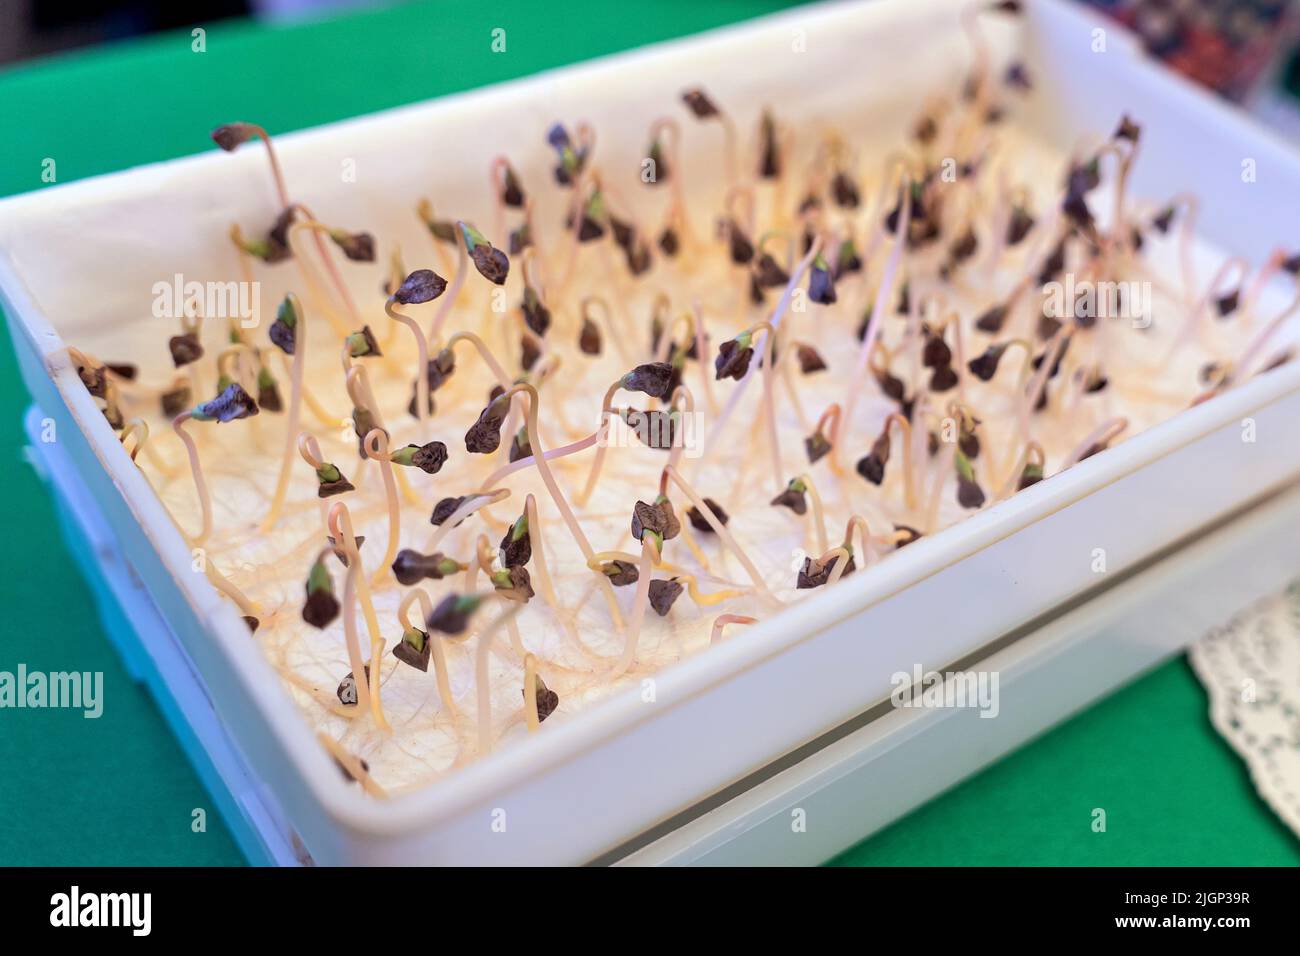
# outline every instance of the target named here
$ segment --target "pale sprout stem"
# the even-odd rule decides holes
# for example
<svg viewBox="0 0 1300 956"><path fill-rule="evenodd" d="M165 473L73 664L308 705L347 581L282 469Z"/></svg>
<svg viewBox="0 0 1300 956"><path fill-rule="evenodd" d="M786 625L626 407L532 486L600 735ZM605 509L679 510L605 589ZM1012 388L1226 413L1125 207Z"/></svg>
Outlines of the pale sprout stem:
<svg viewBox="0 0 1300 956"><path fill-rule="evenodd" d="M738 559L749 575L755 586L766 598L775 601L775 597L751 560L727 529L719 520L714 512L686 481L675 468L669 466L664 470L668 477L679 487L714 530L726 546Z"/></svg>
<svg viewBox="0 0 1300 956"><path fill-rule="evenodd" d="M329 512L329 526L332 536L348 557L348 572L345 584L344 609L345 632L350 628L352 632L348 640L349 652L354 668L353 673L358 689L358 705L361 705L360 688L366 683L364 670L355 669L360 659L359 641L355 632L355 602L359 598L371 639L370 657L371 669L369 684L370 708L378 727L386 732L391 730L384 716L380 699L380 666L384 644L356 541L349 512L346 506L340 502L332 506Z"/></svg>
<svg viewBox="0 0 1300 956"><path fill-rule="evenodd" d="M400 530L400 506L390 451L386 434L380 428L370 429L365 438L368 456L379 462L384 485L388 516L388 542L382 559L378 565L371 583L371 587L380 587L385 581L388 570L392 564L399 546Z"/></svg>
<svg viewBox="0 0 1300 956"><path fill-rule="evenodd" d="M432 632L427 639L432 642L431 654L434 664L436 683L440 701L451 715L454 721L458 726L460 717L450 686L445 651L441 636ZM404 631L413 627L409 618L409 610L413 602L419 601L422 620L427 620L432 614L434 609L430 598L425 588L417 586L405 595L398 609L398 617Z"/></svg>
<svg viewBox="0 0 1300 956"><path fill-rule="evenodd" d="M641 541L642 550L638 565L638 579L633 604L631 620L625 638L623 651L610 676L613 679L625 673L634 663L639 641L640 632L648 605L649 586L654 565L659 561L658 548L652 536L646 534Z"/></svg>
<svg viewBox="0 0 1300 956"><path fill-rule="evenodd" d="M522 608L523 604L513 603L491 622L478 638L476 653L476 698L478 726L478 750L481 757L491 751L492 741L492 722L490 688L489 659L492 643L496 635L508 623L512 621Z"/></svg>
<svg viewBox="0 0 1300 956"><path fill-rule="evenodd" d="M336 761L346 769L349 774L361 784L363 788L369 795L380 798L388 798L388 792L377 783L363 767L358 759L349 753L336 741L323 731L318 731L317 739Z"/></svg>
<svg viewBox="0 0 1300 956"><path fill-rule="evenodd" d="M734 624L751 625L757 623L757 618L734 614L723 614L714 619L711 631L710 646L719 643L725 625Z"/></svg>
<svg viewBox="0 0 1300 956"><path fill-rule="evenodd" d="M427 425L429 412L428 405L429 398L428 367L428 344L422 331L414 319L394 309L395 300L390 297L385 304L385 311L391 319L401 323L409 328L416 342L417 355L416 396L415 402L416 416L422 432Z"/></svg>
<svg viewBox="0 0 1300 956"><path fill-rule="evenodd" d="M285 441L276 486L268 512L261 525L261 530L265 533L275 525L285 500L292 466L294 449L299 429L305 360L307 349L307 324L304 312L296 295L289 293L286 300L294 311L295 318L294 337L294 354L292 358L289 404L286 419Z"/></svg>
<svg viewBox="0 0 1300 956"><path fill-rule="evenodd" d="M906 246L911 214L911 179L905 175L900 183L903 199L901 212L891 251L873 304L871 317L860 350L856 369L850 380L848 394L843 405L843 413L833 439L832 455L840 456L847 441L846 429L852 428L853 415L876 340L879 334L884 314L892 296L902 256Z"/></svg>
<svg viewBox="0 0 1300 956"><path fill-rule="evenodd" d="M192 544L201 545L211 535L213 521L211 500L195 442L184 427L185 423L191 419L192 414L189 410L175 417L172 423L173 429L185 446L196 491L201 507L201 528L199 534L191 537Z"/></svg>
<svg viewBox="0 0 1300 956"><path fill-rule="evenodd" d="M1112 441L1126 430L1129 423L1126 418L1118 417L1104 422L1085 437L1066 458L1062 471L1080 462L1090 449L1099 444L1104 445Z"/></svg>

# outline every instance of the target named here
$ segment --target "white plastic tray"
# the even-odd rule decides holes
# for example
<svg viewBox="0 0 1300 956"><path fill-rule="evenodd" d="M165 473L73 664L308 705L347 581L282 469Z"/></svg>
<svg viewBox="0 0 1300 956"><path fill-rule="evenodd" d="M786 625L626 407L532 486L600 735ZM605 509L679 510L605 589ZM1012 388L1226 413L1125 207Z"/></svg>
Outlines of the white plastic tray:
<svg viewBox="0 0 1300 956"><path fill-rule="evenodd" d="M194 573L184 543L59 351L67 340L92 347L103 328L140 314L158 275L223 278L231 270L224 223L264 212L261 158L247 150L234 156L206 155L29 195L0 204L0 290L25 379L39 406L58 423L59 440L108 528L189 660L253 776L264 783L279 827L291 827L316 861L327 863L576 863L596 858L888 697L889 674L961 660L1093 587L1092 549L1103 546L1117 573L1300 474L1300 366L1283 367L912 546L885 563L658 675L656 703L646 704L634 688L521 746L495 754L422 791L379 804L348 786L316 742L231 605ZM328 203L340 221L367 223L414 246L416 238L405 204L435 181L476 196L499 129L510 126L537 149L512 158L525 170L544 161L541 131L554 116L589 116L614 154L639 148L644 120L662 110L662 97L690 76L730 103L758 103L772 89L797 92L811 117L851 110L880 118L882 135L891 135L945 65L966 62L952 3L827 4L474 93L280 138L285 171L307 203ZM1125 109L1149 117L1136 190L1160 198L1181 187L1214 197L1199 229L1220 247L1260 261L1271 238L1290 235L1289 200L1300 192L1300 167L1294 155L1237 114L1146 62L1112 25L1105 60L1088 60L1094 19L1060 3L1034 3L1022 40L1045 97L1037 122L1066 143L1110 126ZM385 170L349 191L335 188L342 157ZM1237 174L1244 155L1268 172L1246 186ZM1254 417L1258 441L1243 446L1239 422ZM789 55L794 30L805 30L808 55ZM456 144L456 159L429 155L428 143ZM882 800L906 788L882 774ZM824 83L835 65L858 83ZM507 832L494 832L504 809Z"/></svg>

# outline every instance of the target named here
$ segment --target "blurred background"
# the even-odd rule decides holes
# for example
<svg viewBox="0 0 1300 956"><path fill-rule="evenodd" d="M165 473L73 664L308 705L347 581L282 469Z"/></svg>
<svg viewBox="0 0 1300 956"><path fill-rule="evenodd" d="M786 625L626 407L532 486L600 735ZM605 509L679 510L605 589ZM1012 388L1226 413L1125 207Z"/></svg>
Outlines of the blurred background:
<svg viewBox="0 0 1300 956"><path fill-rule="evenodd" d="M1100 9L1136 33L1155 57L1227 98L1244 105L1286 135L1300 143L1300 50L1296 43L1299 0L1075 0ZM156 32L187 29L234 18L248 18L277 23L326 18L352 10L398 5L399 0L187 0L0 0L0 65Z"/></svg>
<svg viewBox="0 0 1300 956"><path fill-rule="evenodd" d="M342 11L396 5L375 0L182 0L0 0L0 64L36 57L63 50L84 47L155 32L194 27L234 17L253 17L270 21L291 21L329 16Z"/></svg>

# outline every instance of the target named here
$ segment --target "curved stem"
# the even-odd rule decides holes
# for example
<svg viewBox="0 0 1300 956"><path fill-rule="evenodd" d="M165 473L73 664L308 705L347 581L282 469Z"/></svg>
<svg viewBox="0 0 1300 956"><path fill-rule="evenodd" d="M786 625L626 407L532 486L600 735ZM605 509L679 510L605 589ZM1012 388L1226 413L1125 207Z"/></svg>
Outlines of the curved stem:
<svg viewBox="0 0 1300 956"><path fill-rule="evenodd" d="M727 624L740 624L749 625L757 623L757 618L729 613L717 616L714 621L711 630L710 645L717 644L721 638L723 627Z"/></svg>
<svg viewBox="0 0 1300 956"><path fill-rule="evenodd" d="M893 293L894 286L902 256L906 246L911 217L911 178L904 174L900 186L904 197L892 248L874 301L867 329L860 347L856 371L850 380L849 389L843 408L843 414L833 439L832 454L839 456L845 443L843 431L852 427L852 418L874 345L879 333L885 311Z"/></svg>
<svg viewBox="0 0 1300 956"><path fill-rule="evenodd" d="M189 410L173 418L172 424L173 429L185 446L197 494L201 505L202 525L199 534L190 538L193 544L200 545L209 537L213 525L211 500L195 442L183 426L193 416Z"/></svg>
<svg viewBox="0 0 1300 956"><path fill-rule="evenodd" d="M359 644L355 630L355 604L358 596L371 638L369 693L370 709L378 727L386 732L392 730L383 713L380 697L380 666L384 641L381 634L356 541L349 512L346 506L340 502L331 506L328 517L328 526L335 540L348 557L348 570L344 591L344 620L350 656L354 667L353 675L358 687L358 704L361 704L361 686L366 683L364 670L356 669L360 656Z"/></svg>
<svg viewBox="0 0 1300 956"><path fill-rule="evenodd" d="M289 405L286 421L285 441L276 486L268 512L261 525L261 530L265 533L275 525L285 500L299 428L305 360L307 348L307 324L304 312L296 295L288 292L286 299L295 315L294 340L294 354L292 358Z"/></svg>
<svg viewBox="0 0 1300 956"><path fill-rule="evenodd" d="M659 550L652 535L645 535L641 540L642 550L638 565L638 577L631 618L625 638L623 651L611 674L612 679L626 672L634 663L639 641L639 636L648 604L648 594L654 565L659 562Z"/></svg>
<svg viewBox="0 0 1300 956"><path fill-rule="evenodd" d="M442 329L464 283L468 264L467 253L464 242L457 241L456 246L458 254L455 273L447 290L431 323L427 341L430 346L439 340Z"/></svg>
<svg viewBox="0 0 1300 956"><path fill-rule="evenodd" d="M822 499L811 476L805 472L796 479L803 483L812 499L815 525L817 533L817 543L819 553L824 553L828 547L828 540Z"/></svg>
<svg viewBox="0 0 1300 956"><path fill-rule="evenodd" d="M377 567L371 582L371 587L378 587L382 585L396 555L399 546L400 528L400 507L387 435L382 429L374 428L369 431L364 439L368 456L379 462L384 485L388 514L388 541L384 555Z"/></svg>
<svg viewBox="0 0 1300 956"><path fill-rule="evenodd" d="M774 601L776 600L762 576L744 551L710 507L683 478L675 467L667 466L664 473L678 486L710 525L719 538L737 558L750 576L758 590L766 597Z"/></svg>
<svg viewBox="0 0 1300 956"><path fill-rule="evenodd" d="M1101 445L1103 447L1128 428L1129 421L1121 416L1104 422L1085 437L1067 457L1061 470L1068 469L1080 461L1096 446Z"/></svg>
<svg viewBox="0 0 1300 956"><path fill-rule="evenodd" d="M533 460L542 479L585 559L589 560L594 552L556 481L548 463L538 430L539 397L535 388L525 383L513 386L504 394L507 399L512 395L522 393L526 394L528 402L526 425ZM623 631L623 622L611 583L602 575L601 582L616 630Z"/></svg>
<svg viewBox="0 0 1300 956"><path fill-rule="evenodd" d="M459 723L459 711L455 704L449 681L445 651L441 637L431 633L426 640L432 641L431 654L434 663L436 683L440 701L452 716L454 722ZM398 608L399 621L405 631L413 627L409 619L409 608L413 602L418 601L420 605L422 620L427 620L432 614L434 609L427 591L422 587L416 586L405 595Z"/></svg>
<svg viewBox="0 0 1300 956"><path fill-rule="evenodd" d="M540 722L537 709L536 680L537 676L537 660L535 655L527 652L524 656L524 708L526 725L530 734L540 731Z"/></svg>
<svg viewBox="0 0 1300 956"><path fill-rule="evenodd" d="M476 699L478 726L478 748L480 756L485 755L492 749L490 679L488 668L491 645L497 633L519 613L524 605L512 602L512 606L505 609L479 636L476 654Z"/></svg>
<svg viewBox="0 0 1300 956"><path fill-rule="evenodd" d="M771 327L779 330L781 321L788 309L795 290L809 267L820 251L823 239L818 237L792 273L789 281L768 322ZM724 433L728 421L744 392L758 365L757 360L751 360L748 370L732 391L727 403L711 428L704 447L705 454L712 449L720 435Z"/></svg>
<svg viewBox="0 0 1300 956"><path fill-rule="evenodd" d="M416 416L422 431L427 424L429 411L428 354L428 344L422 331L414 319L394 309L395 300L391 296L385 303L385 312L390 318L407 326L410 330L416 342L417 353L416 400Z"/></svg>

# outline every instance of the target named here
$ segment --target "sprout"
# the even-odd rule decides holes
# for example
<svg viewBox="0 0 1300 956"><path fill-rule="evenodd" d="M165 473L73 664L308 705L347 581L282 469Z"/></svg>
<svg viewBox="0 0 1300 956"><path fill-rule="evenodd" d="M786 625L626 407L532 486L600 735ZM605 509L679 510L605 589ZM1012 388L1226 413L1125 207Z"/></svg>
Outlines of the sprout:
<svg viewBox="0 0 1300 956"><path fill-rule="evenodd" d="M1141 132L1141 127L1132 120L1128 114L1124 114L1117 128L1113 134L1113 138L1119 140L1125 140L1134 145L1138 143Z"/></svg>
<svg viewBox="0 0 1300 956"><path fill-rule="evenodd" d="M745 265L753 259L755 252L754 245L734 218L726 220L725 228L729 243L729 252L732 262L738 265Z"/></svg>
<svg viewBox="0 0 1300 956"><path fill-rule="evenodd" d="M525 286L521 308L526 325L533 332L540 337L545 335L551 324L551 313L531 284L525 282Z"/></svg>
<svg viewBox="0 0 1300 956"><path fill-rule="evenodd" d="M844 563L844 567L840 577L846 576L854 572L856 568L853 555L849 554L847 558L835 551L819 559L806 557L802 567L798 573L796 589L811 589L826 585L837 564Z"/></svg>
<svg viewBox="0 0 1300 956"><path fill-rule="evenodd" d="M333 462L323 462L316 469L316 476L320 484L316 490L316 498L326 498L356 490Z"/></svg>
<svg viewBox="0 0 1300 956"><path fill-rule="evenodd" d="M805 438L805 448L810 464L815 463L829 453L832 449L832 443L820 429Z"/></svg>
<svg viewBox="0 0 1300 956"><path fill-rule="evenodd" d="M525 203L525 196L523 188L514 169L509 163L505 162L503 168L502 182L500 193L500 201L506 206L513 208L522 208Z"/></svg>
<svg viewBox="0 0 1300 956"><path fill-rule="evenodd" d="M598 187L593 186L589 196L582 209L577 236L578 242L590 242L603 236L605 231L603 223L607 217L604 204L603 195Z"/></svg>
<svg viewBox="0 0 1300 956"><path fill-rule="evenodd" d="M352 332L346 337L345 342L348 354L352 358L358 358L366 356L378 357L382 355L378 343L369 326L365 325L361 330Z"/></svg>
<svg viewBox="0 0 1300 956"><path fill-rule="evenodd" d="M700 89L694 88L682 92L682 100L697 119L707 119L719 116L720 111L708 96Z"/></svg>
<svg viewBox="0 0 1300 956"><path fill-rule="evenodd" d="M572 186L577 180L578 176L585 167L588 151L586 146L575 148L567 130L559 123L555 123L549 130L547 136L548 143L555 149L558 159L554 172L557 183L564 186Z"/></svg>
<svg viewBox="0 0 1300 956"><path fill-rule="evenodd" d="M426 556L410 548L399 551L391 566L395 578L404 586L412 586L425 579L438 580L466 569L463 564L438 552Z"/></svg>
<svg viewBox="0 0 1300 956"><path fill-rule="evenodd" d="M671 450L675 445L680 417L680 413L674 410L657 409L649 411L630 407L620 409L620 417L632 432L648 447L660 450Z"/></svg>
<svg viewBox="0 0 1300 956"><path fill-rule="evenodd" d="M1042 463L1032 462L1026 462L1018 481L1017 489L1022 490L1041 481L1044 476Z"/></svg>
<svg viewBox="0 0 1300 956"><path fill-rule="evenodd" d="M391 454L391 462L399 465L418 468L427 474L437 474L447 460L448 454L445 444L440 441L433 441L421 446L409 444Z"/></svg>
<svg viewBox="0 0 1300 956"><path fill-rule="evenodd" d="M89 393L96 398L107 399L108 395L108 385L106 368L102 365L92 365L88 362L77 361L76 370L79 378Z"/></svg>
<svg viewBox="0 0 1300 956"><path fill-rule="evenodd" d="M448 220L440 220L435 218L431 204L426 200L421 201L417 209L418 214L432 235L440 241L453 245L457 243L457 231L455 222Z"/></svg>
<svg viewBox="0 0 1300 956"><path fill-rule="evenodd" d="M955 455L955 467L957 475L957 500L962 507L968 509L978 509L985 503L985 495L975 478L972 468L966 454L959 449Z"/></svg>
<svg viewBox="0 0 1300 956"><path fill-rule="evenodd" d="M838 280L841 276L858 272L862 270L862 262L856 251L855 245L851 237L840 244L837 254L833 277ZM900 314L907 311L906 302L907 286L905 282L902 289L903 299L899 306Z"/></svg>
<svg viewBox="0 0 1300 956"><path fill-rule="evenodd" d="M748 332L720 344L718 356L715 360L715 378L719 381L730 378L740 381L748 370L753 359L752 334Z"/></svg>
<svg viewBox="0 0 1300 956"><path fill-rule="evenodd" d="M509 461L513 463L532 456L532 450L526 426L521 426L516 432L512 440L509 452Z"/></svg>
<svg viewBox="0 0 1300 956"><path fill-rule="evenodd" d="M548 718L559 706L559 697L557 693L547 687L540 675L533 674L537 719L539 723ZM527 693L526 689L521 692L527 700Z"/></svg>
<svg viewBox="0 0 1300 956"><path fill-rule="evenodd" d="M648 533L652 535L661 552L663 542L677 536L680 531L680 525L670 501L665 496L659 495L652 505L639 500L635 503L631 527L631 533L636 540L642 541L644 535Z"/></svg>
<svg viewBox="0 0 1300 956"><path fill-rule="evenodd" d="M641 392L654 398L665 399L670 395L675 371L669 362L653 362L639 365L622 377L620 384L624 389Z"/></svg>
<svg viewBox="0 0 1300 956"><path fill-rule="evenodd" d="M1000 332L1005 323L1009 309L1006 304L999 304L990 308L975 321L975 327L981 331L993 334Z"/></svg>
<svg viewBox="0 0 1300 956"><path fill-rule="evenodd" d="M268 329L268 338L287 355L291 356L295 355L296 341L296 335L299 318L292 296L286 296L278 307L275 320Z"/></svg>
<svg viewBox="0 0 1300 956"><path fill-rule="evenodd" d="M811 301L821 304L833 304L837 299L833 281L828 265L824 257L819 252L813 260L809 273L808 296Z"/></svg>
<svg viewBox="0 0 1300 956"><path fill-rule="evenodd" d="M938 333L929 328L924 328L925 341L922 352L922 362L925 367L934 369L952 365L953 356L951 350L944 340L942 329Z"/></svg>
<svg viewBox="0 0 1300 956"><path fill-rule="evenodd" d="M443 498L436 504L431 514L430 523L436 526L440 526L456 512L466 500L466 496ZM458 526L462 522L456 522Z"/></svg>
<svg viewBox="0 0 1300 956"><path fill-rule="evenodd" d="M753 269L755 280L759 287L766 289L786 286L789 281L789 274L783 269L779 265L770 253L763 252L758 256Z"/></svg>
<svg viewBox="0 0 1300 956"><path fill-rule="evenodd" d="M393 648L392 652L394 657L422 672L427 672L432 646L428 632L410 626L404 630L402 638Z"/></svg>
<svg viewBox="0 0 1300 956"><path fill-rule="evenodd" d="M1023 91L1028 91L1032 89L1033 84L1024 64L1017 61L1008 66L1004 75L1004 81L1008 87Z"/></svg>
<svg viewBox="0 0 1300 956"><path fill-rule="evenodd" d="M670 168L665 158L664 151L659 137L654 137L647 150L647 157L652 164L654 174L652 178L648 180L648 184L653 185L667 181L670 177Z"/></svg>
<svg viewBox="0 0 1300 956"><path fill-rule="evenodd" d="M802 373L806 375L825 370L829 368L818 351L811 345L801 343L796 346L796 356Z"/></svg>
<svg viewBox="0 0 1300 956"><path fill-rule="evenodd" d="M426 623L430 630L447 634L454 637L463 634L468 627L469 619L482 603L482 597L475 595L459 595L454 593L448 595L436 606L428 617Z"/></svg>
<svg viewBox="0 0 1300 956"><path fill-rule="evenodd" d="M960 264L974 255L978 248L978 240L973 228L968 226L967 230L949 247L949 256L953 264Z"/></svg>
<svg viewBox="0 0 1300 956"><path fill-rule="evenodd" d="M373 236L367 232L352 233L336 229L329 232L330 237L339 247L350 261L367 262L373 262L375 258L375 244Z"/></svg>
<svg viewBox="0 0 1300 956"><path fill-rule="evenodd" d="M770 110L764 109L760 121L759 141L759 165L758 176L763 179L778 179L781 175L781 157L777 140L777 134L776 123Z"/></svg>
<svg viewBox="0 0 1300 956"><path fill-rule="evenodd" d="M586 355L600 355L602 351L602 338L599 328L591 318L584 316L579 334L579 348Z"/></svg>
<svg viewBox="0 0 1300 956"><path fill-rule="evenodd" d="M174 388L163 392L160 396L160 404L164 417L173 418L187 410L192 400L192 394L189 385L181 384Z"/></svg>
<svg viewBox="0 0 1300 956"><path fill-rule="evenodd" d="M662 580L657 579L650 581L648 591L648 598L650 606L662 617L667 615L672 606L684 590L683 586L674 579Z"/></svg>
<svg viewBox="0 0 1300 956"><path fill-rule="evenodd" d="M406 305L426 303L440 297L446 289L447 283L445 279L429 269L422 269L409 273L391 297L397 303Z"/></svg>
<svg viewBox="0 0 1300 956"><path fill-rule="evenodd" d="M1226 317L1238 309L1240 294L1240 289L1233 289L1232 291L1215 299L1215 306L1220 318Z"/></svg>
<svg viewBox="0 0 1300 956"><path fill-rule="evenodd" d="M617 587L634 584L638 581L639 575L636 565L624 560L616 559L600 566L601 572L606 575L612 585Z"/></svg>
<svg viewBox="0 0 1300 956"><path fill-rule="evenodd" d="M788 508L796 514L802 516L807 512L806 486L802 480L797 478L791 480L785 489L769 503L774 506L783 506Z"/></svg>
<svg viewBox="0 0 1300 956"><path fill-rule="evenodd" d="M349 671L339 684L336 690L336 694L341 704L352 706L358 704L358 689L356 680L353 672ZM366 683L369 684L370 674L370 666L366 664L363 668ZM362 762L363 769L369 768Z"/></svg>
<svg viewBox="0 0 1300 956"><path fill-rule="evenodd" d="M715 533L714 529L705 516L697 507L691 506L686 511L686 515L692 527L701 532L711 534ZM720 524L724 526L729 522L729 516L720 504L708 497L704 497L703 502L714 514Z"/></svg>
<svg viewBox="0 0 1300 956"><path fill-rule="evenodd" d="M274 413L283 411L283 403L278 388L278 384L270 372L265 366L258 370L257 381L258 394L257 399L257 405L262 410Z"/></svg>
<svg viewBox="0 0 1300 956"><path fill-rule="evenodd" d="M204 351L196 332L186 332L170 338L168 344L174 366L178 368L193 363L203 356Z"/></svg>
<svg viewBox="0 0 1300 956"><path fill-rule="evenodd" d="M832 197L838 207L849 209L856 209L860 204L860 196L857 186L847 172L843 170L838 170L833 177L830 188Z"/></svg>
<svg viewBox="0 0 1300 956"><path fill-rule="evenodd" d="M224 423L258 415L258 405L238 383L233 383L228 386L216 397L195 407L191 412L191 417L197 421L213 421Z"/></svg>
<svg viewBox="0 0 1300 956"><path fill-rule="evenodd" d="M509 271L509 260L505 253L496 248L479 232L473 227L463 222L458 222L467 253L481 275L494 284L503 286Z"/></svg>
<svg viewBox="0 0 1300 956"><path fill-rule="evenodd" d="M532 556L531 539L527 514L521 514L506 532L499 545L502 564L508 568L519 567L528 563Z"/></svg>
<svg viewBox="0 0 1300 956"><path fill-rule="evenodd" d="M658 241L658 245L660 249L666 256L673 257L677 254L680 248L680 243L676 230L671 226L667 226L661 233Z"/></svg>
<svg viewBox="0 0 1300 956"><path fill-rule="evenodd" d="M1015 246L1023 240L1035 225L1035 219L1023 205L1017 204L1013 206L1008 222L1005 240L1008 246Z"/></svg>
<svg viewBox="0 0 1300 956"><path fill-rule="evenodd" d="M988 382L994 378L998 369L998 366L1010 343L996 343L989 346L984 353L968 362L967 366L970 372L982 381Z"/></svg>
<svg viewBox="0 0 1300 956"><path fill-rule="evenodd" d="M856 468L857 472L866 480L878 486L883 482L886 466L890 457L891 445L888 421L885 428L873 444L871 452L858 461Z"/></svg>
<svg viewBox="0 0 1300 956"><path fill-rule="evenodd" d="M523 604L528 602L535 594L531 584L530 574L525 566L512 566L495 572L490 575L490 579L498 596L510 601Z"/></svg>
<svg viewBox="0 0 1300 956"><path fill-rule="evenodd" d="M302 610L302 617L309 625L323 630L339 616L340 606L334 594L333 584L324 562L326 552L322 552L313 564L305 586L306 594L306 601Z"/></svg>
<svg viewBox="0 0 1300 956"><path fill-rule="evenodd" d="M489 402L480 414L476 421L465 434L465 444L469 452L479 454L491 454L500 446L500 432L511 403L501 395Z"/></svg>

